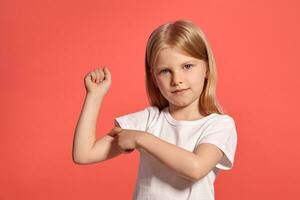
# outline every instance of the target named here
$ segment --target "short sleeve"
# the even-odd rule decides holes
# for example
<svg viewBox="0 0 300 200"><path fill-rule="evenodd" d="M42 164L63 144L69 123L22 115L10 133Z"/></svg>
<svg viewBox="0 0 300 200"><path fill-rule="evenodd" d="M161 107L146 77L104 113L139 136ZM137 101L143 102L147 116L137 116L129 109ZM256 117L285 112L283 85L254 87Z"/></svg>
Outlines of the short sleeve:
<svg viewBox="0 0 300 200"><path fill-rule="evenodd" d="M120 116L115 118L115 121L117 121L121 128L125 129L129 129L142 131L146 131L148 127L152 120L153 120L154 116L158 110L158 108L153 106L150 106L142 110L124 115Z"/></svg>
<svg viewBox="0 0 300 200"><path fill-rule="evenodd" d="M234 119L227 115L220 115L217 119L212 122L207 128L204 133L197 143L197 145L204 143L208 143L213 144L223 151L225 155L223 157L220 162L215 166L220 169L227 170L231 169L233 167L234 159L235 154L237 145L237 134Z"/></svg>

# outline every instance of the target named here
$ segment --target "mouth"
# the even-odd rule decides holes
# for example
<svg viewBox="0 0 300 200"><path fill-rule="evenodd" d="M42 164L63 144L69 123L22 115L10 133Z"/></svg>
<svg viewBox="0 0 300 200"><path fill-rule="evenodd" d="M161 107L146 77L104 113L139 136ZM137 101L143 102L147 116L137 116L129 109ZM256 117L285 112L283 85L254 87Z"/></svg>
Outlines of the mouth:
<svg viewBox="0 0 300 200"><path fill-rule="evenodd" d="M182 93L190 88L186 88L188 89L182 89L173 91L172 93L173 93L177 94Z"/></svg>

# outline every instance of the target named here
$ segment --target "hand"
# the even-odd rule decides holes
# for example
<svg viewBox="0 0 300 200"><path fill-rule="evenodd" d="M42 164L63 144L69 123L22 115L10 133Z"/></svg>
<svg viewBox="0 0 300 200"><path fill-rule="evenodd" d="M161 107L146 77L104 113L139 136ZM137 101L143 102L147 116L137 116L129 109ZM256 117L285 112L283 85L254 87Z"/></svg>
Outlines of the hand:
<svg viewBox="0 0 300 200"><path fill-rule="evenodd" d="M110 87L112 82L111 78L111 74L107 67L103 67L102 69L98 68L93 71L92 71L85 75L84 82L87 93L90 93L101 96L105 96L105 95L108 91Z"/></svg>
<svg viewBox="0 0 300 200"><path fill-rule="evenodd" d="M129 153L133 151L137 148L137 142L140 137L142 137L145 132L141 131L132 130L128 129L123 129L119 127L116 127L112 129L112 131L108 134L112 136L112 137L116 137L118 141L118 144L123 151Z"/></svg>

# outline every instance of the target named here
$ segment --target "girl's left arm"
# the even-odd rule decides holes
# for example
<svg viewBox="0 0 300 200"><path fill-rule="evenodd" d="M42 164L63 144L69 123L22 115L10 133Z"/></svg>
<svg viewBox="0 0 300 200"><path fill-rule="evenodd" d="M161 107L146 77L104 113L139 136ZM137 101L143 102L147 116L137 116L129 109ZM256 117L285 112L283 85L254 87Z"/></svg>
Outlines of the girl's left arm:
<svg viewBox="0 0 300 200"><path fill-rule="evenodd" d="M221 150L214 145L206 143L198 145L194 152L191 152L184 149L173 144L167 142L149 133L145 132L138 138L137 143L137 148L142 148L168 167L174 170L181 176L188 180L195 181L200 179L207 175L216 165L220 160L224 154Z"/></svg>

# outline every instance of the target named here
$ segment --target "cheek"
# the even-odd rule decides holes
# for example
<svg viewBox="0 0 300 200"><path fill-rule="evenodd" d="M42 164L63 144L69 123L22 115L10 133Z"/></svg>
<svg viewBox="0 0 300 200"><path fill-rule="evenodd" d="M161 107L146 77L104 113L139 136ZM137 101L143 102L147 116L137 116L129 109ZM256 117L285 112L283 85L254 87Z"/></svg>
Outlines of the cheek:
<svg viewBox="0 0 300 200"><path fill-rule="evenodd" d="M156 79L156 83L158 87L163 88L164 88L166 84L166 80L160 79Z"/></svg>
<svg viewBox="0 0 300 200"><path fill-rule="evenodd" d="M168 90L166 81L159 79L157 79L156 85L157 83L156 87L158 87L161 93L164 94L166 90Z"/></svg>
<svg viewBox="0 0 300 200"><path fill-rule="evenodd" d="M198 70L200 71L196 71L190 74L190 78L194 80L194 81L203 82L204 82L204 80L206 76L206 71L203 69Z"/></svg>
<svg viewBox="0 0 300 200"><path fill-rule="evenodd" d="M205 81L205 73L203 76L202 73L199 77L199 75L195 76L197 75L191 75L189 79L190 81L191 86L193 86L193 85L197 87L195 88L201 87L201 89L204 85Z"/></svg>
<svg viewBox="0 0 300 200"><path fill-rule="evenodd" d="M157 77L153 77L153 79L152 79L154 84L156 87L160 87L162 84L162 80L161 79Z"/></svg>

